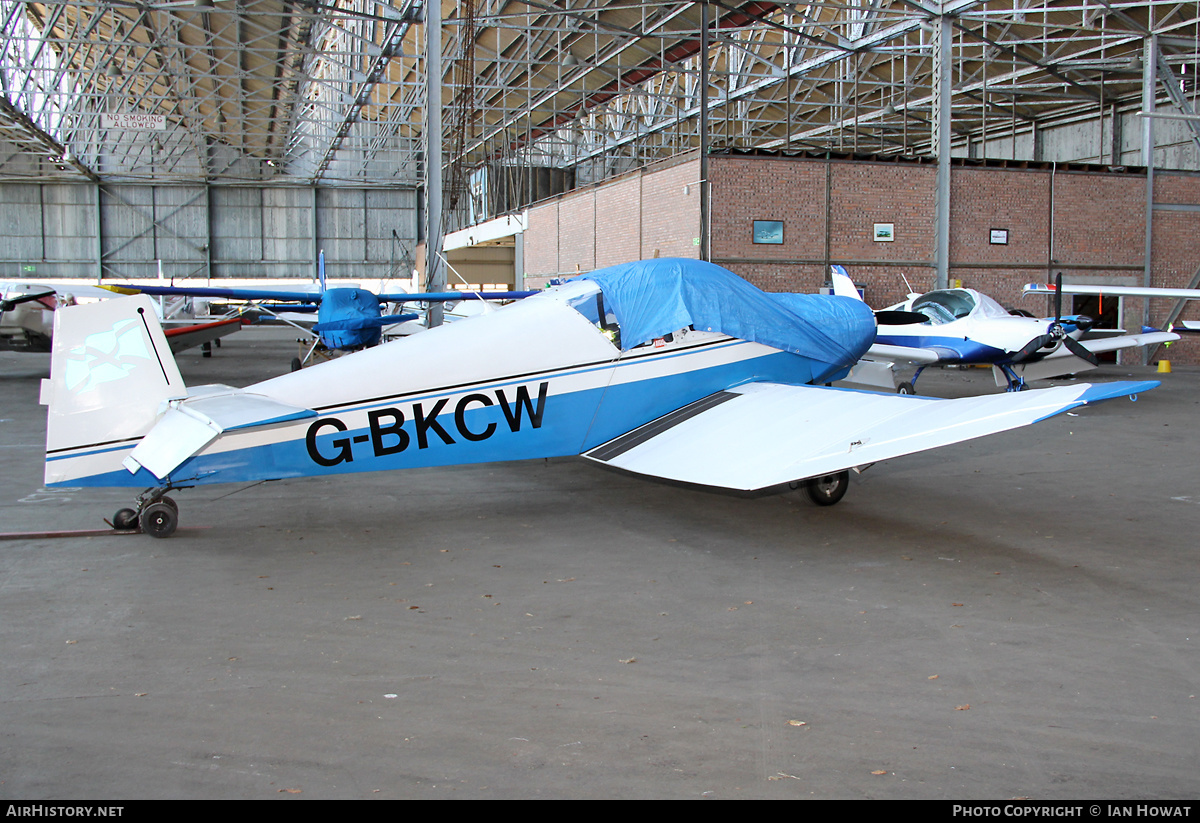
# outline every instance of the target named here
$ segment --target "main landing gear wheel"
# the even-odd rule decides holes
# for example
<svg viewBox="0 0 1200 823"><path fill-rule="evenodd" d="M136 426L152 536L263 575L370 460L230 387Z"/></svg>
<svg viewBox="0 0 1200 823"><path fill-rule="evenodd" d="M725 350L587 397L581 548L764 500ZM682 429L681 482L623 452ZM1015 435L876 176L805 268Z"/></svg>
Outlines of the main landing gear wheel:
<svg viewBox="0 0 1200 823"><path fill-rule="evenodd" d="M157 538L165 538L174 533L178 525L178 511L173 501L165 497L143 508L139 517L139 521L143 532Z"/></svg>
<svg viewBox="0 0 1200 823"><path fill-rule="evenodd" d="M904 395L915 395L915 388L912 382L906 381L899 384L897 388L897 393Z"/></svg>
<svg viewBox="0 0 1200 823"><path fill-rule="evenodd" d="M847 491L849 483L849 470L844 470L837 473L820 477L811 478L803 482L804 488L810 499L816 504L822 506L831 506L840 501Z"/></svg>

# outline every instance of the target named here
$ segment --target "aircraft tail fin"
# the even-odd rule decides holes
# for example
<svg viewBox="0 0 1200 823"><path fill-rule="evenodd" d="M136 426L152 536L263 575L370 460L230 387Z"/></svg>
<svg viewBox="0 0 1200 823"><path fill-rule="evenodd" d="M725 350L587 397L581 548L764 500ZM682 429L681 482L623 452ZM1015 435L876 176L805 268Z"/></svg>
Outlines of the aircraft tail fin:
<svg viewBox="0 0 1200 823"><path fill-rule="evenodd" d="M846 270L842 265L832 265L830 268L830 275L834 294L840 296L851 297L862 302L862 297Z"/></svg>
<svg viewBox="0 0 1200 823"><path fill-rule="evenodd" d="M48 406L46 457L46 483L61 483L121 469L121 461L156 422L166 401L187 396L187 390L149 297L139 295L68 307L55 312L50 378L42 382L41 403Z"/></svg>
<svg viewBox="0 0 1200 823"><path fill-rule="evenodd" d="M325 258L323 250L319 252L318 261L318 270L319 292L323 295L327 289L325 266Z"/></svg>

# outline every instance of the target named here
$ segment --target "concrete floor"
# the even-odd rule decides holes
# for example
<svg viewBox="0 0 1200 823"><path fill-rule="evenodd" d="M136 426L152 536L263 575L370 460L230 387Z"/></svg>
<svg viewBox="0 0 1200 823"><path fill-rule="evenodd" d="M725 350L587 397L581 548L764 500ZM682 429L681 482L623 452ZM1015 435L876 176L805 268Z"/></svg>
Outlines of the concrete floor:
<svg viewBox="0 0 1200 823"><path fill-rule="evenodd" d="M1200 551L1200 370L1177 368L1158 390L985 439L875 466L857 480L839 506L817 509L798 494L744 500L649 483L567 459L181 491L181 532L167 541L141 536L0 540L0 798L11 799L253 798L895 798L966 799L1195 798L1200 792ZM126 490L47 492L41 488L43 413L35 399L49 356L0 353L0 532L93 528L131 498ZM188 382L248 383L285 369L295 347L285 333L255 329L227 339L211 360L189 352L178 358ZM921 390L945 396L996 390L987 371L927 372ZM1097 378L1148 377L1153 370L1106 367Z"/></svg>

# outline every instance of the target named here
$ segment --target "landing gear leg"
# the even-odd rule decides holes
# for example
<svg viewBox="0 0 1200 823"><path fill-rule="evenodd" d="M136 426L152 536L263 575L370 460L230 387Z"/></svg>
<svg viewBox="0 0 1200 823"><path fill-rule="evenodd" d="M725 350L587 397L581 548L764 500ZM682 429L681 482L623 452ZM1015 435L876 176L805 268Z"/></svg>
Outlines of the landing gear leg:
<svg viewBox="0 0 1200 823"><path fill-rule="evenodd" d="M173 487L167 486L150 489L139 495L136 508L122 508L115 513L111 524L115 530L128 531L140 528L145 533L157 538L165 538L174 533L178 525L178 504L165 493Z"/></svg>
<svg viewBox="0 0 1200 823"><path fill-rule="evenodd" d="M1026 390L1028 387L1023 378L1017 375L1011 366L1005 365L998 366L1005 375L1008 381L1007 392L1017 392Z"/></svg>
<svg viewBox="0 0 1200 823"><path fill-rule="evenodd" d="M916 395L915 386L918 379L926 367L921 365L915 372L911 380L900 383L897 388L898 394Z"/></svg>

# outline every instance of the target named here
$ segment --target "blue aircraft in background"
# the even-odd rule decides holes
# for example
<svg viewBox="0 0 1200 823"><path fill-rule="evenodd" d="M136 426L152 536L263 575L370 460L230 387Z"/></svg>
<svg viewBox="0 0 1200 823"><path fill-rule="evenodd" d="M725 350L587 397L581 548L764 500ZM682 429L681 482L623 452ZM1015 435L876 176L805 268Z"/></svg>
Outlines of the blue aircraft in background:
<svg viewBox="0 0 1200 823"><path fill-rule="evenodd" d="M292 371L298 370L322 356L325 360L332 352L349 352L371 347L381 343L383 327L419 318L420 314L412 312L383 313L384 307L390 305L448 303L466 300L503 301L519 299L538 293L533 291L497 291L493 292L461 291L414 293L377 293L358 287L327 287L325 275L325 261L323 251L318 260L318 289L300 290L286 287L264 288L246 288L177 286L104 285L111 291L123 294L144 294L154 296L188 296L253 302L260 309L308 333L309 329L282 315L281 310L290 313L316 313L316 323L310 327L314 338L306 353L292 361Z"/></svg>

